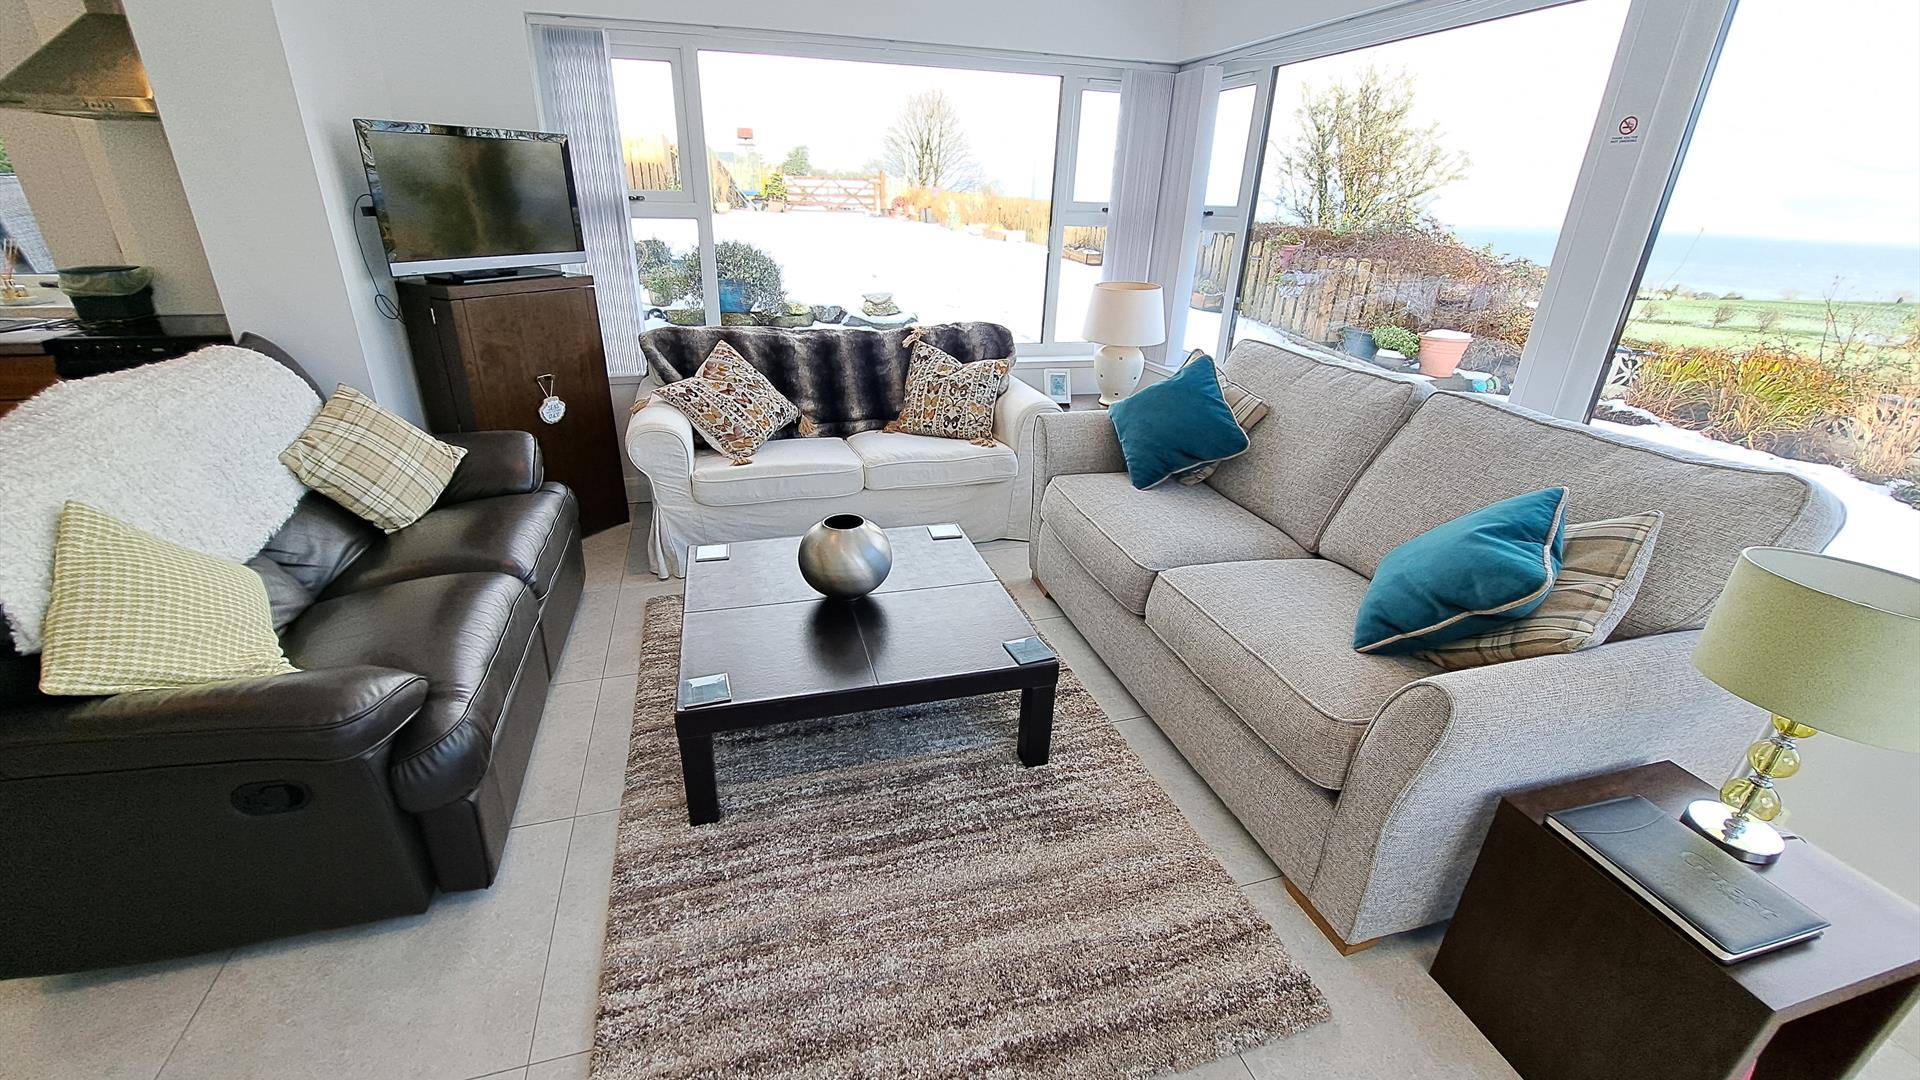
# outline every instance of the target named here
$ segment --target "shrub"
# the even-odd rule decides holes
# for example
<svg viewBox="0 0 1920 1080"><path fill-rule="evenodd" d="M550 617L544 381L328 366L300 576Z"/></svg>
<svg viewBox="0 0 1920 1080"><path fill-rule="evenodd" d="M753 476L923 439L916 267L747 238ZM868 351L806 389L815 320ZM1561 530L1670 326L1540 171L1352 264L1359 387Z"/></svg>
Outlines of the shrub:
<svg viewBox="0 0 1920 1080"><path fill-rule="evenodd" d="M669 265L657 267L645 275L645 286L650 294L667 298L662 303L670 303L688 294L688 277L679 267Z"/></svg>
<svg viewBox="0 0 1920 1080"><path fill-rule="evenodd" d="M1662 350L1644 359L1626 401L1682 427L1698 430L1717 439L1763 449L1814 424L1853 412L1855 393L1852 379L1844 372L1784 345L1759 345L1743 353L1727 348L1655 346Z"/></svg>
<svg viewBox="0 0 1920 1080"><path fill-rule="evenodd" d="M788 196L784 175L777 171L768 175L762 187L762 196L769 201L786 201Z"/></svg>
<svg viewBox="0 0 1920 1080"><path fill-rule="evenodd" d="M1411 331L1398 326L1381 326L1375 328L1372 333L1376 346L1381 349L1393 350L1411 358L1418 353L1420 343L1419 337Z"/></svg>
<svg viewBox="0 0 1920 1080"><path fill-rule="evenodd" d="M654 269L672 264L675 258L666 242L658 238L648 237L634 242L637 271L643 278Z"/></svg>
<svg viewBox="0 0 1920 1080"><path fill-rule="evenodd" d="M722 241L715 246L717 278L722 282L739 284L744 288L746 302L750 310L767 310L786 303L780 265L769 255L755 246L739 241ZM697 249L684 258L681 268L687 280L687 295L697 302L704 302L701 261Z"/></svg>
<svg viewBox="0 0 1920 1080"><path fill-rule="evenodd" d="M1648 298L1641 301L1641 308L1640 317L1647 320L1656 320L1664 310L1663 305L1657 300Z"/></svg>
<svg viewBox="0 0 1920 1080"><path fill-rule="evenodd" d="M1920 383L1894 386L1883 393L1878 388L1862 395L1853 417L1851 435L1854 446L1852 469L1858 475L1872 483L1904 478L1915 479L1913 459L1920 451Z"/></svg>

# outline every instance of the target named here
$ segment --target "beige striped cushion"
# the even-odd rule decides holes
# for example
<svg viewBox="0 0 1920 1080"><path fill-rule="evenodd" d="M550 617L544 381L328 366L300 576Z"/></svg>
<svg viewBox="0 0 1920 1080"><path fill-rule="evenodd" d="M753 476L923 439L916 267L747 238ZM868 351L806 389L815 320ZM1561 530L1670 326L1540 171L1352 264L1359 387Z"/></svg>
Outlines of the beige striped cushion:
<svg viewBox="0 0 1920 1080"><path fill-rule="evenodd" d="M1544 602L1530 614L1481 635L1450 642L1419 654L1424 658L1446 669L1461 669L1541 655L1571 652L1603 643L1630 607L1650 560L1662 518L1658 511L1641 514L1566 526L1562 568Z"/></svg>
<svg viewBox="0 0 1920 1080"><path fill-rule="evenodd" d="M1228 378L1217 363L1216 371L1222 395L1236 422L1244 432L1249 432L1268 415L1269 407L1265 400ZM1210 460L1176 475L1180 483L1190 485L1202 483L1211 476L1220 462ZM1197 349L1190 351L1182 366L1199 355L1205 355L1204 350Z"/></svg>
<svg viewBox="0 0 1920 1080"><path fill-rule="evenodd" d="M413 523L430 510L447 485L466 450L439 441L345 384L340 385L301 435L281 453L280 459L302 482L389 533Z"/></svg>
<svg viewBox="0 0 1920 1080"><path fill-rule="evenodd" d="M295 671L282 652L273 627L267 591L259 575L248 567L162 540L79 502L68 501L58 520L50 602L42 627L40 690L48 695L99 695L190 686L213 681L276 675Z"/></svg>

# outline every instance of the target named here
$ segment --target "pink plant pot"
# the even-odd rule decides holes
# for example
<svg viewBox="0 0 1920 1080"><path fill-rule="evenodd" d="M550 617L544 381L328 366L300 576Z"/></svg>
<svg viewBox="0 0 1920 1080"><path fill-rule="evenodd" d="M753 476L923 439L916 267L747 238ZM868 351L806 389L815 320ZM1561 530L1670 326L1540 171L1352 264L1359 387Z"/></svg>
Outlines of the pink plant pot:
<svg viewBox="0 0 1920 1080"><path fill-rule="evenodd" d="M1471 341L1471 335L1458 331L1440 329L1428 331L1421 335L1418 356L1420 373L1431 378L1447 378L1454 374Z"/></svg>

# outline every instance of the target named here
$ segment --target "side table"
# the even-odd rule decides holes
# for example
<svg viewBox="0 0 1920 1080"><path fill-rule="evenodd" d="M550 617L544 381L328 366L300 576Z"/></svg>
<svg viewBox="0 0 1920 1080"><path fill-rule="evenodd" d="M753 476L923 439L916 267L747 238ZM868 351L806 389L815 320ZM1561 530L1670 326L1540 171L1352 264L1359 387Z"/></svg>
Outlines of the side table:
<svg viewBox="0 0 1920 1080"><path fill-rule="evenodd" d="M1663 1080L1739 1080L1751 1065L1753 1080L1810 1080L1845 1077L1869 1055L1920 994L1920 910L1807 842L1793 841L1779 862L1759 873L1833 923L1820 938L1731 965L1721 964L1543 822L1546 813L1625 795L1641 795L1677 817L1689 800L1714 797L1713 788L1671 762L1659 763L1509 795L1502 802L1431 971L1432 977L1526 1080L1618 1080L1623 1077L1659 1077Z"/></svg>

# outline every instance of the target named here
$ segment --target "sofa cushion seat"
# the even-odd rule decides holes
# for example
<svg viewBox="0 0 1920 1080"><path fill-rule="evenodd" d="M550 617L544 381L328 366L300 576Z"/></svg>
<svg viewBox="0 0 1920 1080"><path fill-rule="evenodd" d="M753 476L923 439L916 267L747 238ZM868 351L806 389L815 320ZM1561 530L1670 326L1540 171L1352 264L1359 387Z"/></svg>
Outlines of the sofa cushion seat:
<svg viewBox="0 0 1920 1080"><path fill-rule="evenodd" d="M898 432L869 431L853 435L845 442L863 463L865 488L873 490L898 490L973 485L1010 480L1017 475L1018 463L1014 449L996 441L992 446L979 446L967 440L944 438Z"/></svg>
<svg viewBox="0 0 1920 1080"><path fill-rule="evenodd" d="M780 438L760 448L750 463L734 466L726 456L701 449L695 456L690 480L693 499L708 506L730 506L843 496L859 492L863 486L863 463L842 438Z"/></svg>
<svg viewBox="0 0 1920 1080"><path fill-rule="evenodd" d="M1311 783L1336 791L1343 785L1352 756L1370 723L1390 697L1409 683L1440 671L1437 666L1415 657L1360 654L1351 647L1355 618L1369 580L1335 563L1317 558L1186 566L1161 573L1146 604L1146 622L1156 635L1275 752Z"/></svg>
<svg viewBox="0 0 1920 1080"><path fill-rule="evenodd" d="M538 597L544 598L552 585L578 526L577 503L560 484L548 483L533 492L476 499L435 509L412 525L378 540L331 584L323 599L403 581L450 574L490 572L509 575L526 583Z"/></svg>
<svg viewBox="0 0 1920 1080"><path fill-rule="evenodd" d="M1121 604L1136 615L1144 613L1156 575L1175 567L1246 560L1305 558L1308 554L1282 531L1205 485L1162 485L1150 491L1135 490L1124 472L1060 475L1050 483L1042 501L1041 518L1067 551Z"/></svg>
<svg viewBox="0 0 1920 1080"><path fill-rule="evenodd" d="M465 796L478 785L491 761L495 732L537 626L540 606L531 590L517 577L494 573L465 573L400 581L323 600L305 611L283 640L288 657L303 671L369 664L424 676L429 686L424 705L397 735L390 770L395 797L403 808L415 812L430 810Z"/></svg>

